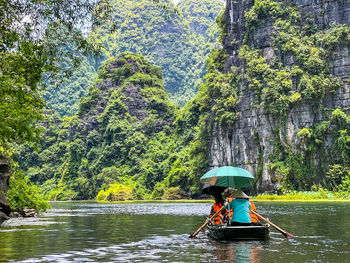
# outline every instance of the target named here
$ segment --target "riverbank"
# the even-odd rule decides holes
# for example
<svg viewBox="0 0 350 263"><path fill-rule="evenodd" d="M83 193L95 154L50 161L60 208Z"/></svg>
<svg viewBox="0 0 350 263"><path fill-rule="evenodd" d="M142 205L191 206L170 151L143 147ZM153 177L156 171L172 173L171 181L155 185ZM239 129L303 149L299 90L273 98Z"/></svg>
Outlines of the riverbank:
<svg viewBox="0 0 350 263"><path fill-rule="evenodd" d="M291 201L329 201L341 201L343 202L350 201L350 194L346 193L331 192L325 191L312 192L312 191L299 192L291 192L287 194L280 195L274 194L261 194L257 196L250 196L250 200L255 201L286 201L284 202ZM87 200L79 200L82 202L87 202L110 203L143 203L141 202L150 203L202 203L213 202L213 199L189 199L167 200L153 200L147 199L145 200L135 200L113 201ZM53 202L67 202L65 201L50 201ZM79 202L78 200L75 202Z"/></svg>

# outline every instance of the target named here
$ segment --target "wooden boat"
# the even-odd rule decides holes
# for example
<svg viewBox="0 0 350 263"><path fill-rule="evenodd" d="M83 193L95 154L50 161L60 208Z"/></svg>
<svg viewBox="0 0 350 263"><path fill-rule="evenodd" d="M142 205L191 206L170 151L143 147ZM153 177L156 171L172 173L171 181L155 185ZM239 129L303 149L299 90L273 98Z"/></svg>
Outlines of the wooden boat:
<svg viewBox="0 0 350 263"><path fill-rule="evenodd" d="M209 236L217 240L233 241L238 240L266 240L269 236L269 225L264 225L260 225L248 226L238 226L216 225L211 225L207 227Z"/></svg>

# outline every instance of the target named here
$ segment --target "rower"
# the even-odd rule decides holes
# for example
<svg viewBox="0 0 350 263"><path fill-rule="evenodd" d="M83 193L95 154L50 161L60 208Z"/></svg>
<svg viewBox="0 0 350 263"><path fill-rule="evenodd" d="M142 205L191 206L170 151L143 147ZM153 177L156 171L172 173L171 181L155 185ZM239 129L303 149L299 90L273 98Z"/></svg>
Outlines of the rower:
<svg viewBox="0 0 350 263"><path fill-rule="evenodd" d="M219 193L214 194L215 202L212 207L211 209L210 216L214 215L214 214L222 208L224 202L221 194ZM223 217L221 213L214 218L214 222L216 225L223 224L223 220L222 219Z"/></svg>

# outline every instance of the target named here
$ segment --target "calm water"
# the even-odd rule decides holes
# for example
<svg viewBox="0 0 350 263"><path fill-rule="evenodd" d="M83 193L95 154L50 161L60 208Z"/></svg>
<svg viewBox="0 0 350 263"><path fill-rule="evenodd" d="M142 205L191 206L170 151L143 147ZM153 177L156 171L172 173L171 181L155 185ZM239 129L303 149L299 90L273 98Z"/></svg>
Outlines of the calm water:
<svg viewBox="0 0 350 263"><path fill-rule="evenodd" d="M273 222L287 231L295 235L294 239L285 239L283 235L271 228L270 240L264 241L236 242L222 243L209 239L206 234L200 233L196 239L189 239L188 235L201 226L210 209L211 203L180 203L174 204L164 203L107 204L72 202L53 203L53 208L39 218L10 220L0 228L0 261L27 262L243 262L350 262L350 203L278 203L256 202L258 211Z"/></svg>

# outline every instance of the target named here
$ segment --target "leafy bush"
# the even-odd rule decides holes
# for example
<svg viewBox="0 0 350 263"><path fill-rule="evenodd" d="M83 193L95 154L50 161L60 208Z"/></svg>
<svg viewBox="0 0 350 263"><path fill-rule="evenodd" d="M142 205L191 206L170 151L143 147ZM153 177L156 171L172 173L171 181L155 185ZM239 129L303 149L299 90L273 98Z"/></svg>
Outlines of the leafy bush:
<svg viewBox="0 0 350 263"><path fill-rule="evenodd" d="M151 198L153 200L158 200L162 199L162 195L163 196L165 192L165 188L164 184L160 183L157 183L154 188L152 193Z"/></svg>
<svg viewBox="0 0 350 263"><path fill-rule="evenodd" d="M42 212L50 208L48 201L46 200L41 192L41 189L29 181L28 177L25 177L22 171L17 170L11 175L9 184L10 186L8 193L8 200L10 204L11 209L15 211L21 211L24 209L34 209L38 212Z"/></svg>
<svg viewBox="0 0 350 263"><path fill-rule="evenodd" d="M120 201L131 200L133 199L132 192L133 189L131 187L117 183L113 184L111 184L107 190L101 190L98 194L96 198L97 200L102 201Z"/></svg>
<svg viewBox="0 0 350 263"><path fill-rule="evenodd" d="M72 200L76 199L76 198L78 194L70 189L62 188L61 187L54 190L50 191L48 195L47 196L48 200L55 201L63 201Z"/></svg>

